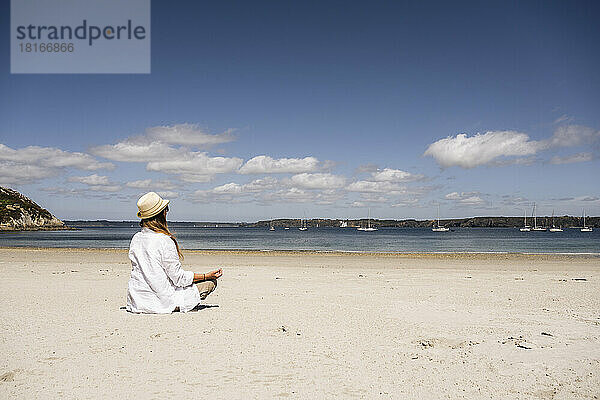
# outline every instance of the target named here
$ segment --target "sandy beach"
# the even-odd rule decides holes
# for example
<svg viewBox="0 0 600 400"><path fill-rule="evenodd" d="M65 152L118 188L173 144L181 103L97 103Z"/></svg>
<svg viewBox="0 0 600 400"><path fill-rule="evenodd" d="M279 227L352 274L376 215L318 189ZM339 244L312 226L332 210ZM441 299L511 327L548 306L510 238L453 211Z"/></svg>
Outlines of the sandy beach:
<svg viewBox="0 0 600 400"><path fill-rule="evenodd" d="M540 399L594 399L600 397L600 258L592 256L460 255L407 255L288 252L185 251L185 268L201 272L220 265L225 271L217 289L198 311L165 315L134 315L123 310L130 265L125 250L25 249L0 249L0 398L46 399L51 398L164 398L263 399L267 398Z"/></svg>

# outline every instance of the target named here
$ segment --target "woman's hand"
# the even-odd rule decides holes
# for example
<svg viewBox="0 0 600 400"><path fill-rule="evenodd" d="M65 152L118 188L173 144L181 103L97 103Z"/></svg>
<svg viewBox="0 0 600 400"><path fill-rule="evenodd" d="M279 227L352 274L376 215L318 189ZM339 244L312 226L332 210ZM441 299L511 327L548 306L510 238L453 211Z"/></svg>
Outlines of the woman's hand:
<svg viewBox="0 0 600 400"><path fill-rule="evenodd" d="M205 274L207 280L213 279L217 279L222 276L223 272L221 268L217 270L215 270Z"/></svg>
<svg viewBox="0 0 600 400"><path fill-rule="evenodd" d="M217 279L222 276L222 269L218 269L207 273L194 273L193 284L198 283L210 280Z"/></svg>

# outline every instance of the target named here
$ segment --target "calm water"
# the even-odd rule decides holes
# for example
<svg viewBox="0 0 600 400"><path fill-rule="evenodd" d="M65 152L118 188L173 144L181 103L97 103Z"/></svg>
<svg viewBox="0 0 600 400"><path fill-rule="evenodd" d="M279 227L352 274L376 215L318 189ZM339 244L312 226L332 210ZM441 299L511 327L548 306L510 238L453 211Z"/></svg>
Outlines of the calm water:
<svg viewBox="0 0 600 400"><path fill-rule="evenodd" d="M294 227L288 230L278 229L274 232L260 228L206 228L178 227L173 229L183 249L245 249L268 250L301 250L375 252L509 252L532 253L591 253L600 254L600 228L590 233L583 233L576 229L566 229L562 233L539 232L521 232L517 229L457 228L454 232L436 233L429 229L391 228L383 228L375 232L361 232L351 228L313 228L303 232ZM14 246L23 247L125 248L129 247L129 240L140 228L86 228L76 231L29 232L7 233L0 234L0 247Z"/></svg>

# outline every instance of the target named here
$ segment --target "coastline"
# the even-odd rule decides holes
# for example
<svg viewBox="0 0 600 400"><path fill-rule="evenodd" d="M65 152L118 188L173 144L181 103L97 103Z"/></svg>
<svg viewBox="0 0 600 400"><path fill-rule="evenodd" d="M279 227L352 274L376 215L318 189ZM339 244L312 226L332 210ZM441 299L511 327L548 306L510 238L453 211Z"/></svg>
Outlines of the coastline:
<svg viewBox="0 0 600 400"><path fill-rule="evenodd" d="M343 256L392 258L407 259L461 259L470 260L474 259L509 260L537 259L558 260L587 259L600 261L600 253L542 253L520 252L376 252L332 250L299 250L293 249L287 250L273 249L188 249L182 249L184 256L188 254L217 256L222 255L234 255L238 256L245 255L273 257L282 256L322 256L339 257ZM25 251L29 250L40 251L46 250L50 251L87 252L106 252L127 253L128 248L64 247L20 246L0 246L0 251Z"/></svg>
<svg viewBox="0 0 600 400"><path fill-rule="evenodd" d="M0 234L5 233L13 233L26 232L47 231L51 231L80 230L80 228L74 227L65 226L59 227L45 227L42 226L38 227L23 228L15 229L11 229L3 227L0 227Z"/></svg>

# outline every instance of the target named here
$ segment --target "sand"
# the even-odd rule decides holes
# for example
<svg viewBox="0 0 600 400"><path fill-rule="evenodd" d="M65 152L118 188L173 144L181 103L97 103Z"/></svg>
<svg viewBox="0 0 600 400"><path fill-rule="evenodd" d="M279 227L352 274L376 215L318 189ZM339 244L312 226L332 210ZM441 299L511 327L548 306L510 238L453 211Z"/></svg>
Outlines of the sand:
<svg viewBox="0 0 600 400"><path fill-rule="evenodd" d="M510 399L588 399L600 397L600 257L586 256L466 255L374 255L296 252L186 252L185 266L201 273L219 265L225 269L218 288L204 303L207 307L194 312L165 315L134 315L123 310L130 267L125 250L0 249L0 398L46 399L51 398L126 398L161 399L176 398L247 399L289 398Z"/></svg>

